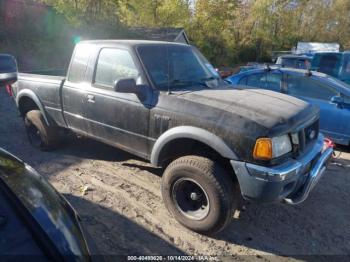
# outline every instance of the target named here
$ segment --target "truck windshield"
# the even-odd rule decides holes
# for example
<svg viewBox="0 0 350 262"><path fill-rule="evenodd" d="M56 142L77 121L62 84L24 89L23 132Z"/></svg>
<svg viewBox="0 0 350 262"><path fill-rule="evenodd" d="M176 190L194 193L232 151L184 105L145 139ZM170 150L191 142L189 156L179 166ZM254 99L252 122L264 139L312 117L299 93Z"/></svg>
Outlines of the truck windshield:
<svg viewBox="0 0 350 262"><path fill-rule="evenodd" d="M345 89L349 91L350 93L350 86L346 81L337 79L333 77L329 76L326 79L332 84L336 86L341 89Z"/></svg>
<svg viewBox="0 0 350 262"><path fill-rule="evenodd" d="M341 54L339 53L335 53L333 54L316 54L312 62L312 68L310 69L317 71L330 75L334 77L338 77L339 72L341 64Z"/></svg>
<svg viewBox="0 0 350 262"><path fill-rule="evenodd" d="M138 47L138 52L142 61L146 68L154 84L158 89L163 90L183 88L187 88L193 86L199 87L199 86L203 87L207 86L208 81L214 81L219 82L221 79L214 68L196 48L190 46L174 45L147 45Z"/></svg>

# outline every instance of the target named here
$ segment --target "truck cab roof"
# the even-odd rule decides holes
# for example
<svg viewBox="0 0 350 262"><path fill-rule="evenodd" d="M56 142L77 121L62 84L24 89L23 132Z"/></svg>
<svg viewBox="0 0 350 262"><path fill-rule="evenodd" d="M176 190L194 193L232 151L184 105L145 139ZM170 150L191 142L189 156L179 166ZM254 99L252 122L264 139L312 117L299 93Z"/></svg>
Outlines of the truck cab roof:
<svg viewBox="0 0 350 262"><path fill-rule="evenodd" d="M162 41L146 40L131 40L123 39L121 40L85 40L80 42L79 44L85 44L104 45L111 45L115 44L118 45L133 46L144 45L171 45L184 46L188 46L187 44L171 42Z"/></svg>

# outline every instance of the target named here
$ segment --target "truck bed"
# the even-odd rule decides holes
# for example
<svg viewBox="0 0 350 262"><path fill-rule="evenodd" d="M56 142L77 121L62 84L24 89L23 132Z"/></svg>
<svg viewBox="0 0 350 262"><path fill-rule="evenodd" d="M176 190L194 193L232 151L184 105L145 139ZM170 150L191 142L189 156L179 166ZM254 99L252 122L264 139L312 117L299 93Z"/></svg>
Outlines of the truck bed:
<svg viewBox="0 0 350 262"><path fill-rule="evenodd" d="M34 74L42 75L57 76L66 76L67 69L47 69L45 70L38 70L24 71L21 73Z"/></svg>
<svg viewBox="0 0 350 262"><path fill-rule="evenodd" d="M65 76L57 76L42 74L23 73L19 73L18 76L18 80L31 81L39 82L50 83L57 84L55 83L61 84L62 81L65 80Z"/></svg>
<svg viewBox="0 0 350 262"><path fill-rule="evenodd" d="M61 95L61 88L65 80L65 76L56 76L44 74L20 73L18 75L18 80L13 86L13 92L15 97L18 103L21 96L21 91L28 92L32 91L34 96L41 102L43 108L51 118L55 120L55 122L65 127L65 122L63 118L62 112Z"/></svg>

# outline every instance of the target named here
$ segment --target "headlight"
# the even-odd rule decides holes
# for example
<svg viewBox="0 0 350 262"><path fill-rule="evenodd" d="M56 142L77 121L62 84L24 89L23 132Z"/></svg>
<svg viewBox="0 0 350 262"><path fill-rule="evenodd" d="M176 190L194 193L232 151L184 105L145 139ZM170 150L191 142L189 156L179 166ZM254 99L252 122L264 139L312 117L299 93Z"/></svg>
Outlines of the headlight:
<svg viewBox="0 0 350 262"><path fill-rule="evenodd" d="M272 153L273 151L272 157L275 158L283 155L292 151L292 147L290 139L288 135L282 135L284 136L280 136L272 138L272 147L273 145Z"/></svg>
<svg viewBox="0 0 350 262"><path fill-rule="evenodd" d="M261 138L257 139L254 149L253 156L255 159L266 160L270 160L270 159L279 157L283 155L292 151L292 147L290 139L288 135L284 135L280 136L271 138Z"/></svg>

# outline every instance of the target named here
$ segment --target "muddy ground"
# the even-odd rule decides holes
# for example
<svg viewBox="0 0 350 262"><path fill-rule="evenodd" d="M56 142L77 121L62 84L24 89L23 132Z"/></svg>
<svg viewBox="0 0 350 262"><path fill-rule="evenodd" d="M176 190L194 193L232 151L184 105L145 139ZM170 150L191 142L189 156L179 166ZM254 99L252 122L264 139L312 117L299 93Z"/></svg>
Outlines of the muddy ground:
<svg viewBox="0 0 350 262"><path fill-rule="evenodd" d="M27 141L22 120L18 115L13 101L4 90L0 90L0 146L13 153L35 168L54 185L56 189L66 197L80 214L87 229L94 239L101 253L105 255L177 255L181 254L202 255L224 255L227 259L244 260L258 259L263 260L275 260L277 255L288 259L316 260L313 255L350 255L350 166L350 155L349 150L340 154L339 158L334 161L329 170L311 194L308 200L299 206L289 206L281 204L273 204L265 205L249 204L246 210L239 213L239 217L225 231L212 238L199 235L180 226L169 214L163 205L160 192L160 183L162 170L154 168L144 161L117 149L88 139L69 138L63 147L53 152L41 152L32 148ZM88 190L83 196L82 189L88 185ZM114 261L116 256L109 259Z"/></svg>

